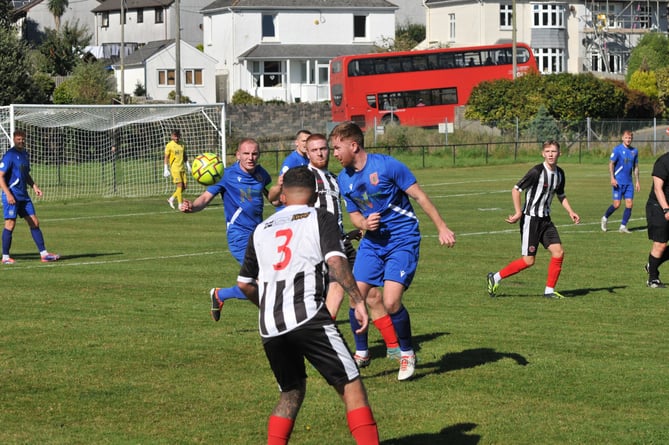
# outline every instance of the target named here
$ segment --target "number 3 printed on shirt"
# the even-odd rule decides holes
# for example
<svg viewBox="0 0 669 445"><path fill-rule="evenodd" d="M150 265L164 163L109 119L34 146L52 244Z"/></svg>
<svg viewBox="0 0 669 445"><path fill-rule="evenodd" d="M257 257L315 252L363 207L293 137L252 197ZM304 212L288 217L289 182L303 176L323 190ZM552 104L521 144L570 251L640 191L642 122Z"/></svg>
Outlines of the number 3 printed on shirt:
<svg viewBox="0 0 669 445"><path fill-rule="evenodd" d="M288 265L290 261L292 256L292 252L288 246L292 238L293 234L292 229L283 229L279 230L275 233L276 239L281 237L285 238L285 242L277 247L277 251L282 259L281 261L273 265L274 270L281 270L285 269Z"/></svg>

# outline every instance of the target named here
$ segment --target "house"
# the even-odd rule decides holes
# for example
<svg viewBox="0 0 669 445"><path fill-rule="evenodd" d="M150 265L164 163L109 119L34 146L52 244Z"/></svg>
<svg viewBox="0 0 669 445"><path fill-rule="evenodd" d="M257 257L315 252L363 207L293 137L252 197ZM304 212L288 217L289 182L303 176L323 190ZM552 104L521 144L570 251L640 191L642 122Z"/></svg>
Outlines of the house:
<svg viewBox="0 0 669 445"><path fill-rule="evenodd" d="M147 98L154 100L168 100L169 93L175 91L176 44L174 40L163 40L148 43L140 47L124 59L123 72L122 76L120 64L112 65L119 93L121 90L121 77L123 77L124 94L132 94L138 84L145 88ZM182 40L180 46L181 70L181 95L186 96L194 103L204 104L215 102L215 66L218 61Z"/></svg>
<svg viewBox="0 0 669 445"><path fill-rule="evenodd" d="M13 0L13 3L18 10L23 12L24 19L22 25L24 37L28 40L33 41L39 41L44 33L46 28L56 29L56 24L54 16L49 10L49 2L46 0ZM61 28L66 22L71 25L78 24L79 28L85 27L89 33L93 34L95 21L95 17L90 11L100 3L98 0L70 0L69 4L60 20Z"/></svg>
<svg viewBox="0 0 669 445"><path fill-rule="evenodd" d="M153 41L176 39L176 15L175 0L103 0L91 11L95 19L93 45L102 45L107 43L134 42L141 44ZM199 11L212 0L180 0L180 39L195 47L202 43L202 17ZM122 4L126 22L121 27L121 8Z"/></svg>
<svg viewBox="0 0 669 445"><path fill-rule="evenodd" d="M278 100L289 102L329 100L329 60L338 55L374 52L374 44L385 38L394 38L396 5L386 0L217 0L202 9L204 52L217 59L217 101L230 100L234 92L241 89L265 100Z"/></svg>
<svg viewBox="0 0 669 445"><path fill-rule="evenodd" d="M572 73L593 72L607 77L622 78L625 73L630 53L644 34L656 31L667 33L667 1L625 0L557 2L553 1L499 0L424 0L427 9L426 28L426 40L430 46L446 45L455 47L460 46L481 45L513 41L512 20L514 2L516 17L516 41L527 43L531 46L538 61L540 73L568 72Z"/></svg>

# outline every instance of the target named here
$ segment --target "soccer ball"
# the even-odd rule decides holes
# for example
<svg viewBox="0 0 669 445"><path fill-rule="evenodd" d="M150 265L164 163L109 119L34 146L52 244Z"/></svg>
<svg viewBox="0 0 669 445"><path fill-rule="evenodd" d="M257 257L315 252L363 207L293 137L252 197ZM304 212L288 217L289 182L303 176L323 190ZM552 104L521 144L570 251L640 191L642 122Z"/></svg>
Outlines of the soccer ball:
<svg viewBox="0 0 669 445"><path fill-rule="evenodd" d="M207 186L215 184L222 178L224 167L222 162L216 154L212 153L204 153L195 157L192 164L191 172L194 179L201 184Z"/></svg>

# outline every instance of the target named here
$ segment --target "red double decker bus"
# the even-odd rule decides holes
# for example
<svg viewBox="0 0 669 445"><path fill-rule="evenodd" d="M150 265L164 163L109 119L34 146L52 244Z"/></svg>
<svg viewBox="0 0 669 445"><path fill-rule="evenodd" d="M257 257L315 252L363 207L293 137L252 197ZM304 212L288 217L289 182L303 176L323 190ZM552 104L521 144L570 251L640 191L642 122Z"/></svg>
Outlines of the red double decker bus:
<svg viewBox="0 0 669 445"><path fill-rule="evenodd" d="M353 121L364 128L376 124L395 123L412 126L435 126L441 123L454 121L455 107L466 104L473 88L482 81L513 77L512 43L485 46L341 56L332 60L330 66L331 107L333 122ZM516 63L518 76L537 70L537 63L530 47L519 43L516 47Z"/></svg>

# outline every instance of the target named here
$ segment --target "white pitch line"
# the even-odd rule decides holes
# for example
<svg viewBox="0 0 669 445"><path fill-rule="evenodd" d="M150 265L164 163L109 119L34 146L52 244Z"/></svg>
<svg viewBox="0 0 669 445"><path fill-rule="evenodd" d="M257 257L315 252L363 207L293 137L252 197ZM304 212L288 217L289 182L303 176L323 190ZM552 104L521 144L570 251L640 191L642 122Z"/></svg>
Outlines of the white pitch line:
<svg viewBox="0 0 669 445"><path fill-rule="evenodd" d="M15 264L11 266L7 266L3 267L3 270L21 270L38 268L51 267L83 266L98 265L104 265L124 263L139 262L175 259L200 256L222 254L226 254L226 251L212 251L208 252L201 252L185 254L137 258L130 258L100 261L95 261L73 262L66 259L62 259L56 262L45 264L24 266L21 264Z"/></svg>

